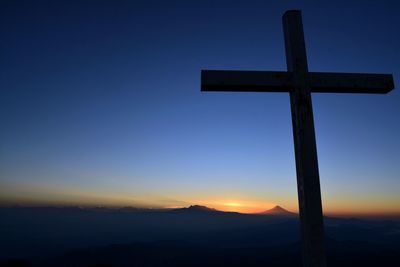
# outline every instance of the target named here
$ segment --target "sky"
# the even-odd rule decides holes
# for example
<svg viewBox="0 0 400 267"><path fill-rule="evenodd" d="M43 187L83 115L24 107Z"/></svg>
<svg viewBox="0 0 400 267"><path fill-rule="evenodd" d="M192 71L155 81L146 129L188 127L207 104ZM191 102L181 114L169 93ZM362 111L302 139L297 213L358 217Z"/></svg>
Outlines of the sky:
<svg viewBox="0 0 400 267"><path fill-rule="evenodd" d="M199 204L230 211L257 212L279 205L292 211L298 210L296 177L289 97L287 93L200 93L200 70L205 69L238 70L286 70L281 16L287 9L302 9L309 71L373 73L392 73L397 86L400 75L400 32L399 1L193 1L10 1L0 2L0 203L4 205L79 205L177 207ZM323 208L325 214L379 214L400 213L400 91L396 89L386 95L342 94L312 94L317 143Z"/></svg>

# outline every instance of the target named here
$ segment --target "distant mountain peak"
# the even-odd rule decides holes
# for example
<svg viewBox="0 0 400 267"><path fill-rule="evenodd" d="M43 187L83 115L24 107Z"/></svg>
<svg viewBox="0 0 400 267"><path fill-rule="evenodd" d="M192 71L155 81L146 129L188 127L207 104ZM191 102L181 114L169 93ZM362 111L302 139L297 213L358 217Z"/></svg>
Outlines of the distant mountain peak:
<svg viewBox="0 0 400 267"><path fill-rule="evenodd" d="M277 205L273 208L269 210L272 211L278 211L289 212L287 210L278 205Z"/></svg>
<svg viewBox="0 0 400 267"><path fill-rule="evenodd" d="M208 206L196 205L190 205L192 206L176 209L175 210L180 211L184 211L201 212L220 212L217 210L212 208L206 207Z"/></svg>
<svg viewBox="0 0 400 267"><path fill-rule="evenodd" d="M211 210L211 208L206 207L208 206L196 205L192 205L187 208L189 209L204 210Z"/></svg>
<svg viewBox="0 0 400 267"><path fill-rule="evenodd" d="M295 214L285 209L278 205L277 205L271 209L267 210L263 212L261 212L261 214L270 215L293 215Z"/></svg>

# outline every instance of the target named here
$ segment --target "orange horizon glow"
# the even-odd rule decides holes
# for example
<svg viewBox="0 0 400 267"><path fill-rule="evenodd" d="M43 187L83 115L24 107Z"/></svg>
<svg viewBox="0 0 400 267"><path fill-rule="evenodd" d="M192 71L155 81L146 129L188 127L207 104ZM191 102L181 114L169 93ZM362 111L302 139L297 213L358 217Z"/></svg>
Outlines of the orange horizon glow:
<svg viewBox="0 0 400 267"><path fill-rule="evenodd" d="M52 201L26 198L27 199L16 199L12 200L0 199L0 206L10 206L43 207L41 206L68 207L72 206L81 207L95 207L116 208L129 207L152 208L183 208L192 205L200 205L226 212L236 212L246 214L254 214L263 212L278 205L291 212L298 213L298 209L290 209L285 206L286 205L245 200L225 201L202 201L192 202L186 205L174 205L176 206L157 204L159 205L142 203L135 205L127 201L125 202L119 202L101 201L97 202L93 201L85 201L81 202L76 200L74 201L70 199L69 201L65 200ZM381 217L400 218L400 211L392 209L373 210L361 209L354 210L346 209L342 210L336 209L324 209L324 216L341 217Z"/></svg>
<svg viewBox="0 0 400 267"><path fill-rule="evenodd" d="M166 196L160 193L148 194L144 195L129 193L120 193L113 191L91 191L73 188L42 186L38 187L25 185L24 186L12 187L2 186L0 189L0 206L66 206L89 207L108 207L112 208L127 207L152 208L180 208L187 207L191 205L200 205L216 209L221 211L245 213L249 214L262 212L272 208L278 205L291 212L298 213L298 207L297 198L291 195L286 194L276 195L269 198L256 197L249 194L245 194L237 192L221 193L217 196L211 194L207 195L198 193L197 195L178 192L171 193ZM323 198L323 211L325 216L348 217L354 216L361 217L375 216L380 217L385 216L400 217L400 203L397 198L381 196L358 196L357 198L349 196L343 196L339 198L334 195L329 195Z"/></svg>
<svg viewBox="0 0 400 267"><path fill-rule="evenodd" d="M262 203L254 201L244 201L237 200L233 201L225 201L214 203L210 203L207 205L218 210L228 212L236 212L250 214L255 213L259 213L267 210L272 208L277 205L276 204L266 203Z"/></svg>

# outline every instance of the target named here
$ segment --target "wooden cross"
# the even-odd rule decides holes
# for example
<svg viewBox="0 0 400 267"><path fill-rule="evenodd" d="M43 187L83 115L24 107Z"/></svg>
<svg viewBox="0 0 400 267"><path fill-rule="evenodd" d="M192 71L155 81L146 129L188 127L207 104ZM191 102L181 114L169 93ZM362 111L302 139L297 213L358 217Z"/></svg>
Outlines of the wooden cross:
<svg viewBox="0 0 400 267"><path fill-rule="evenodd" d="M328 73L309 72L308 68L301 14L300 10L288 10L283 16L283 26L286 52L287 72L277 71L229 71L201 70L201 91L252 92L289 92L290 96L297 176L298 196L301 228L303 265L307 267L319 267L326 266L323 219L316 145L311 96L311 92L324 93L365 93L386 94L394 88L393 76L389 74Z"/></svg>

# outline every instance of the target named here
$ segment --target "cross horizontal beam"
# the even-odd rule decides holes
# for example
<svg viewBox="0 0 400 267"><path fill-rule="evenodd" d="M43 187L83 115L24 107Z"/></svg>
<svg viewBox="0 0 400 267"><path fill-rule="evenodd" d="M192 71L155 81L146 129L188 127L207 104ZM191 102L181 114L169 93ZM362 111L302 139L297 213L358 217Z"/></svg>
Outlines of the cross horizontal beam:
<svg viewBox="0 0 400 267"><path fill-rule="evenodd" d="M293 87L292 77L287 72L277 71L236 71L214 70L201 70L201 91L220 91L243 92L289 92Z"/></svg>
<svg viewBox="0 0 400 267"><path fill-rule="evenodd" d="M364 93L381 94L385 94L389 92L394 89L394 85L393 76L390 74L371 74L349 73L331 73L313 72L309 72L310 86L312 92L323 93Z"/></svg>
<svg viewBox="0 0 400 267"><path fill-rule="evenodd" d="M289 92L295 89L297 86L293 80L293 76L290 72L280 71L236 71L214 70L201 70L201 91L215 91L238 92ZM390 92L394 87L394 82L391 74L370 74L348 73L336 73L308 72L308 82L311 92L322 93L361 93L384 94Z"/></svg>

